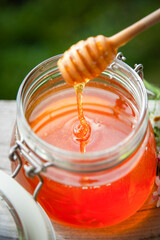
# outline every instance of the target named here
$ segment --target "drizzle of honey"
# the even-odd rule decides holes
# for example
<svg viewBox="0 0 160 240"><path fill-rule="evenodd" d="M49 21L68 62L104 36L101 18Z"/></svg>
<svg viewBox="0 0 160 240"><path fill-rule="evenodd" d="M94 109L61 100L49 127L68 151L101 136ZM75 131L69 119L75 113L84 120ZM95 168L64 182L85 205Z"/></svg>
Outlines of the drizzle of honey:
<svg viewBox="0 0 160 240"><path fill-rule="evenodd" d="M89 140L89 139L91 132L91 127L89 123L86 120L84 116L83 109L83 90L85 86L85 83L79 83L74 86L76 94L77 101L77 105L78 117L80 124L75 126L74 127L73 132L76 137L76 141L77 139L80 143L80 151L83 153L87 152L86 151L86 146Z"/></svg>

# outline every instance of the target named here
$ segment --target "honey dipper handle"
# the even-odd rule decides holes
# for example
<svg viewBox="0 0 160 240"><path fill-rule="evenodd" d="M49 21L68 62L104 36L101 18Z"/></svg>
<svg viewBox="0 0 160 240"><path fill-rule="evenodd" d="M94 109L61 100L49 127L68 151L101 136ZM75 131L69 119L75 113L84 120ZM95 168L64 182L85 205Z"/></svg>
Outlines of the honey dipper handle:
<svg viewBox="0 0 160 240"><path fill-rule="evenodd" d="M117 48L123 45L129 41L137 35L146 29L147 29L153 25L159 22L160 20L160 7L159 9L150 14L132 25L123 30L109 38L111 43L113 47L113 48Z"/></svg>

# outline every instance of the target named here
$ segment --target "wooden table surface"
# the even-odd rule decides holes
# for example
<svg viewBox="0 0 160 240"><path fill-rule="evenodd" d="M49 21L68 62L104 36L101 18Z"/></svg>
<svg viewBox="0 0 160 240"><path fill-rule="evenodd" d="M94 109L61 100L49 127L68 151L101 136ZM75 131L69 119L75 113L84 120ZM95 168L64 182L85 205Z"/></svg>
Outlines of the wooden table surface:
<svg viewBox="0 0 160 240"><path fill-rule="evenodd" d="M56 234L57 240L82 240L80 239L87 240L108 240L106 239L112 240L116 239L117 240L127 240L125 239L134 240L156 240L160 239L160 208L157 208L155 202L151 204L149 199L139 211L127 220L115 226L103 229L90 230L86 230L74 229L69 227L65 227L58 224L54 223L53 224ZM15 120L16 114L16 101L5 101L1 100L0 103L0 168L7 173L10 174L10 163L8 159L9 145L12 131Z"/></svg>

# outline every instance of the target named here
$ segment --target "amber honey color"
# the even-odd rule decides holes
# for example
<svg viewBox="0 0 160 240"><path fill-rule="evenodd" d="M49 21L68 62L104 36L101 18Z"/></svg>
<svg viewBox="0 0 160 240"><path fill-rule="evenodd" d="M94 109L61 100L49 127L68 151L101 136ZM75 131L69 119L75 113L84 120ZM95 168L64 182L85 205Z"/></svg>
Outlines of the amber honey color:
<svg viewBox="0 0 160 240"><path fill-rule="evenodd" d="M52 167L47 169L47 173L43 173L44 184L38 196L38 200L51 219L67 225L85 228L93 228L109 226L120 222L135 213L143 204L149 195L153 186L156 169L156 156L154 136L150 124L140 145L130 157L124 163L116 167L119 168L131 160L135 158L135 163L124 176L121 169L119 176L113 176L114 181L107 181L108 170L92 173L72 173ZM111 87L95 87L91 86L85 86L83 102L84 113L86 120L90 127L89 137L81 141L75 136L75 130L79 124L77 113L77 106L75 93L73 88L67 88L53 94L47 94L42 102L38 100L33 108L26 113L29 125L38 136L48 143L62 149L74 152L96 152L108 149L118 144L126 138L135 127L139 116L139 112L131 100L123 95L117 90ZM38 182L37 178L31 179L26 177L22 169L16 179L32 194ZM11 167L15 168L14 162Z"/></svg>
<svg viewBox="0 0 160 240"><path fill-rule="evenodd" d="M132 103L119 92L114 92L112 88L107 89L103 89L88 87L84 87L83 105L85 118L82 118L81 124L86 124L86 121L91 129L88 137L84 138L84 143L86 141L86 152L90 152L103 150L112 147L122 141L132 130L137 122L138 114ZM78 137L75 130L80 124L77 111L77 107L76 94L72 88L51 96L35 108L30 115L28 120L31 127L36 134L45 141L59 148L66 150L78 152L80 151L80 142L82 142L83 136ZM80 112L83 111L79 109L79 115L83 115Z"/></svg>

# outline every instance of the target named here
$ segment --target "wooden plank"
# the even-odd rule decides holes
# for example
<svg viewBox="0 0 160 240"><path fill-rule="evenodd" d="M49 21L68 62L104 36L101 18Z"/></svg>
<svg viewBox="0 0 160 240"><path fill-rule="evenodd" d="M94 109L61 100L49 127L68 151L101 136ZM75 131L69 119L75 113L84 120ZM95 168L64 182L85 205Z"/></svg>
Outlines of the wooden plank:
<svg viewBox="0 0 160 240"><path fill-rule="evenodd" d="M16 102L14 101L2 101L1 99L0 104L0 169L6 170L4 171L8 173L10 172L10 163L8 158L10 142L12 131L15 122L16 116Z"/></svg>
<svg viewBox="0 0 160 240"><path fill-rule="evenodd" d="M128 240L126 239L135 240L153 240L160 239L160 208L156 208L155 203L149 204L150 198L139 211L127 220L115 226L106 228L105 229L87 230L76 229L68 227L62 226L56 223L53 223L56 233L57 240L71 240L69 239L76 240L101 240L105 239L114 240ZM16 105L15 101L2 101L1 99L0 104L0 169L3 169L5 172L10 173L10 163L8 159L9 147L11 135L15 120L16 116Z"/></svg>

